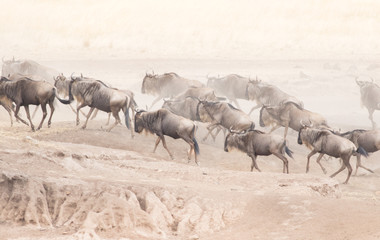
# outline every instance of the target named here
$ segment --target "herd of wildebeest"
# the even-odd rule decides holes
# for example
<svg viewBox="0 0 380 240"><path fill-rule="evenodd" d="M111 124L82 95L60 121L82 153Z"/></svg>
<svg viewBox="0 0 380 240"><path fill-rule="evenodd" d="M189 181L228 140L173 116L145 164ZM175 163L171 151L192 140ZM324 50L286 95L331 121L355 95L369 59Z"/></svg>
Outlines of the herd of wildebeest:
<svg viewBox="0 0 380 240"><path fill-rule="evenodd" d="M207 86L196 80L188 80L174 73L154 74L145 74L140 92L156 96L151 106L161 100L165 101L161 109L155 111L139 110L132 91L115 88L102 81L80 75L67 77L51 68L43 66L31 60L11 60L3 61L0 85L0 103L8 111L12 126L14 114L16 120L30 126L33 131L35 130L29 110L29 105L41 105L43 115L37 130L41 128L47 115L47 105L52 109L47 123L50 128L54 109L54 102L56 97L62 104L69 105L76 115L76 126L80 123L79 114L85 115L86 119L82 127L84 130L92 114L95 118L97 110L107 112L115 118L115 122L107 130L109 131L121 122L119 115L121 109L124 114L126 126L130 129L133 121L134 128L131 132L131 137L144 131L157 135L154 152L161 141L171 158L174 158L167 145L164 136L169 136L175 139L181 138L189 144L188 160L194 152L195 161L198 165L199 146L195 138L196 122L206 123L208 132L204 140L210 136L214 139L222 131L225 137L224 148L226 152L234 148L246 153L252 159L251 170L256 169L260 171L256 161L257 156L273 154L283 161L283 172L289 173L288 162L285 153L292 158L292 151L288 148L286 138L289 127L298 132L298 143L303 144L311 150L307 157L306 173L309 169L309 160L314 154L319 153L317 161L325 174L326 172L320 161L325 154L343 160L340 169L330 176L333 177L347 167L348 174L344 184L348 182L352 172L352 168L349 161L352 155L357 156L356 173L359 167L372 171L361 164L361 155L365 156L380 149L380 134L373 119L374 110L380 110L380 87L373 81L356 81L361 94L361 102L368 110L373 130L358 129L343 133L333 130L322 115L305 109L302 101L284 92L277 87L256 78L252 79L233 74L222 77L208 77ZM255 109L260 109L259 121L260 127L272 127L267 134L255 129L255 124L249 116ZM241 111L237 98L257 102L248 114ZM19 116L20 106L24 107L29 123ZM283 137L270 133L281 127L285 128ZM86 115L81 109L87 106L91 108ZM75 101L77 105L75 109L71 104Z"/></svg>

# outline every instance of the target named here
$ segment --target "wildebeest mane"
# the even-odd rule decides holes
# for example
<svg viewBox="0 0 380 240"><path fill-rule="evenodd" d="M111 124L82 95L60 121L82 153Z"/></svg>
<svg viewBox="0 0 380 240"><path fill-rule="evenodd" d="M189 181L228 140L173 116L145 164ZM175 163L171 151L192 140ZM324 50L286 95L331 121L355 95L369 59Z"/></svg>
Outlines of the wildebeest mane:
<svg viewBox="0 0 380 240"><path fill-rule="evenodd" d="M161 111L157 111L153 112L145 112L142 116L144 127L144 129L151 133L155 133L156 126L160 125L162 117L161 116Z"/></svg>

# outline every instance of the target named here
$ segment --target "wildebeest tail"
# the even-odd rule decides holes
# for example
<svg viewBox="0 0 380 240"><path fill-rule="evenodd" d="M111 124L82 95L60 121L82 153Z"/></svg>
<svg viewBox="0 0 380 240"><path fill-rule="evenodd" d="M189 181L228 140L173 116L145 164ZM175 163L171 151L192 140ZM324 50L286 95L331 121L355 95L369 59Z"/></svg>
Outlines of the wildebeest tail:
<svg viewBox="0 0 380 240"><path fill-rule="evenodd" d="M286 142L285 140L284 142L284 149L286 153L289 157L293 158L292 154L293 152L287 147Z"/></svg>
<svg viewBox="0 0 380 240"><path fill-rule="evenodd" d="M367 158L369 155L365 149L359 146L357 150L355 151L361 155L365 156Z"/></svg>
<svg viewBox="0 0 380 240"><path fill-rule="evenodd" d="M198 155L200 154L199 146L195 138L193 138L194 146L195 154Z"/></svg>
<svg viewBox="0 0 380 240"><path fill-rule="evenodd" d="M58 96L56 92L56 88L53 88L54 94L57 99L63 104L67 104L66 105L71 103L73 101L62 99Z"/></svg>
<svg viewBox="0 0 380 240"><path fill-rule="evenodd" d="M128 96L126 100L126 105L124 109L125 109L124 111L125 119L125 123L128 129L130 129L130 125L129 112L129 105L130 99Z"/></svg>

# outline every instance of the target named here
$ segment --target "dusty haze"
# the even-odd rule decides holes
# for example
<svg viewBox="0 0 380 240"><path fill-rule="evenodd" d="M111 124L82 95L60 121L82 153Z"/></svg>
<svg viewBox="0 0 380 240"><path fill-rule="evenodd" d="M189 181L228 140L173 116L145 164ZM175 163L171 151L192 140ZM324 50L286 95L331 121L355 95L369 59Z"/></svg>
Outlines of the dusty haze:
<svg viewBox="0 0 380 240"><path fill-rule="evenodd" d="M75 116L68 107L57 103L50 129L46 122L41 131L33 132L26 126L16 122L11 128L6 110L0 108L0 239L61 239L257 239L261 240L380 239L380 164L378 151L362 161L364 165L374 170L373 174L360 169L357 176L352 176L348 185L341 184L346 178L346 169L332 179L323 174L313 157L310 162L310 173L305 174L306 157L310 150L297 144L297 132L290 130L288 134L288 146L294 153L294 159L289 159L290 175L282 174L282 161L273 156L259 157L257 161L262 172L249 172L251 160L245 154L235 151L227 153L223 151L223 136L218 136L217 141L201 141L206 132L204 124L198 123L197 137L200 147L200 168L186 158L187 145L184 141L167 138L167 143L175 158L171 160L161 144L152 154L156 136L137 134L133 140L126 126L117 126L110 132L105 132L106 113L100 113L96 119L89 121L86 131L75 125ZM359 89L354 80L357 76L364 81L373 78L380 84L380 30L379 1L117 1L59 1L16 1L0 0L2 11L0 15L0 56L6 59L31 59L57 70L68 76L73 72L105 81L115 87L133 90L140 109L150 105L154 97L141 94L141 83L146 71L158 73L175 72L184 77L207 83L206 74L216 76L234 73L253 78L257 76L303 101L306 109L322 114L335 130L369 129L371 125L365 109L361 107ZM341 164L335 159L322 159L329 175L336 171ZM241 108L247 113L254 103L240 99ZM251 117L258 127L258 110ZM40 109L33 121L37 123L42 118ZM374 114L375 121L380 124L379 111ZM273 134L282 135L284 129L278 129ZM155 105L154 110L162 106L162 101ZM355 166L357 160L353 157L350 164ZM25 119L25 111L21 109L21 115ZM269 129L257 127L265 132Z"/></svg>

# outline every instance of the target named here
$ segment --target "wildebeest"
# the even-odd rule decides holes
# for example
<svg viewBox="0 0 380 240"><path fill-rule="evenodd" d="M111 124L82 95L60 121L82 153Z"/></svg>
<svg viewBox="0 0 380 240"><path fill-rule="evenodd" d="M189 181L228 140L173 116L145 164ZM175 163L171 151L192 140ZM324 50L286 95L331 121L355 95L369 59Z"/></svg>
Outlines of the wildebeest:
<svg viewBox="0 0 380 240"><path fill-rule="evenodd" d="M81 77L72 77L69 86L69 98L71 103L74 99L73 95L77 97L76 98L80 104L77 108L77 113L76 124L79 125L79 110L85 106L89 106L90 110L88 114L85 122L81 129L85 129L88 121L91 115L95 108L108 113L111 112L115 119L115 123L108 128L107 131L111 131L115 126L121 122L119 115L119 111L122 110L125 116L125 123L129 130L130 127L129 110L130 103L130 99L127 94L121 91L111 88L107 87L105 84L98 80L89 79ZM131 135L133 138L133 131L131 131Z"/></svg>
<svg viewBox="0 0 380 240"><path fill-rule="evenodd" d="M158 97L154 100L151 105L150 108L156 103L163 98L173 97L183 92L190 87L203 87L204 85L198 81L194 80L189 80L179 76L175 73L164 73L166 74L158 75L150 74L146 74L143 80L142 85L141 92L144 94L150 94Z"/></svg>
<svg viewBox="0 0 380 240"><path fill-rule="evenodd" d="M0 96L5 96L16 104L15 115L16 119L20 120L24 124L29 125L25 120L21 119L18 115L19 110L21 106L24 106L31 128L34 132L34 126L31 120L29 109L29 105L41 105L43 116L41 121L37 129L38 131L41 127L47 115L46 104L49 104L51 112L48 122L48 127L52 126L51 125L51 120L55 109L53 104L56 97L61 103L67 104L70 102L61 99L56 95L56 91L55 87L51 84L47 82L43 81L35 81L26 77L20 79L16 81L12 81L4 77L1 77L0 84Z"/></svg>
<svg viewBox="0 0 380 240"><path fill-rule="evenodd" d="M215 90L218 95L222 95L225 96L239 108L240 108L240 106L237 100L237 99L241 99L248 100L247 89L248 84L249 80L248 78L240 76L236 74L230 74L228 75L220 78L212 77L208 77L207 86L208 87L215 89Z"/></svg>
<svg viewBox="0 0 380 240"><path fill-rule="evenodd" d="M224 151L228 152L231 148L235 148L241 151L246 153L252 159L251 170L252 172L255 167L260 173L261 171L256 163L257 156L265 156L274 155L279 158L283 161L283 173L289 173L288 162L287 158L284 155L285 151L292 158L292 153L286 144L286 141L282 138L280 136L268 134L257 130L251 130L246 132L240 133L235 133L231 132L226 136L224 146Z"/></svg>
<svg viewBox="0 0 380 240"><path fill-rule="evenodd" d="M360 88L361 98L361 104L367 108L369 114L369 118L372 124L373 129L377 128L376 127L376 123L373 119L373 114L375 110L380 110L380 88L377 84L372 81L373 82L363 81L358 81L356 77L356 82Z"/></svg>
<svg viewBox="0 0 380 240"><path fill-rule="evenodd" d="M197 142L195 138L195 131L196 127L193 121L177 115L173 113L166 109L159 109L159 110L150 112L142 111L138 111L135 116L135 132L140 133L144 130L150 133L158 135L153 152L155 152L158 145L161 140L164 147L173 160L173 156L166 145L166 142L164 136L169 136L175 139L181 138L190 145L190 149L188 153L188 160L190 161L192 152L194 151L195 161L197 165L199 165L197 157L199 153L199 147Z"/></svg>
<svg viewBox="0 0 380 240"><path fill-rule="evenodd" d="M286 140L287 132L289 127L294 130L298 132L302 128L301 121L306 122L310 121L313 126L317 127L321 126L323 127L330 128L329 127L325 118L319 114L307 110L301 107L297 104L293 102L285 102L280 105L275 107L271 107L263 106L260 112L260 126L263 127L272 125L273 126L270 132L272 132L281 126L285 127L284 136Z"/></svg>
<svg viewBox="0 0 380 240"><path fill-rule="evenodd" d="M36 80L40 80L39 77L43 80L47 81L52 84L54 83L54 77L59 75L58 71L52 68L44 66L32 60L17 60L12 59L12 60L3 61L2 70L2 76L7 77L10 75L15 74L19 74L29 76ZM36 75L38 78L35 79Z"/></svg>
<svg viewBox="0 0 380 240"><path fill-rule="evenodd" d="M337 135L328 130L314 128L304 125L301 121L302 127L299 131L297 143L303 145L304 144L313 150L308 154L307 159L306 172L310 171L309 170L309 163L311 156L317 153L320 153L316 161L320 166L323 172L326 174L326 170L325 169L320 162L320 161L324 154L337 158L342 158L343 163L340 169L329 177L335 176L346 168L348 169L348 173L347 178L344 184L347 184L352 172L352 168L349 161L352 155L357 153L363 155L367 156L368 155L362 147L357 148L351 141L343 137Z"/></svg>
<svg viewBox="0 0 380 240"><path fill-rule="evenodd" d="M378 130L367 130L358 129L354 130L339 134L339 135L348 139L354 143L357 148L361 147L362 148L368 153L376 152L376 151L380 150L380 131ZM371 169L367 168L361 164L361 155L357 153L357 160L356 169L354 175L356 175L359 167L361 167L372 173L374 172Z"/></svg>
<svg viewBox="0 0 380 240"><path fill-rule="evenodd" d="M227 129L240 132L246 130L252 130L256 127L254 123L247 114L228 103L222 102L199 101L201 106L197 109L203 108L203 111L198 111L198 114L201 114L200 119L207 119L212 118L211 124L207 128L210 132L205 136L205 140L213 129L219 126L221 126Z"/></svg>
<svg viewBox="0 0 380 240"><path fill-rule="evenodd" d="M176 100L176 101L180 100L184 100L189 97L198 98L196 99L211 101L225 100L225 98L219 97L216 96L215 91L214 89L206 87L191 87L186 90L178 95L172 98L172 100Z"/></svg>
<svg viewBox="0 0 380 240"><path fill-rule="evenodd" d="M184 117L193 121L196 121L206 123L210 123L213 121L212 117L208 115L204 108L200 103L200 99L193 97L188 96L190 97L187 97L183 100L175 100L177 99L169 100L165 100L164 98L164 103L162 107L163 108L167 109L177 115ZM214 141L216 137L221 130L225 130L226 129L219 125L217 131L214 135L211 131L209 134L213 137ZM206 98L208 97L203 97Z"/></svg>
<svg viewBox="0 0 380 240"><path fill-rule="evenodd" d="M257 105L253 107L248 114L249 116L252 112L252 111L263 106L279 106L287 102L292 102L297 105L298 105L301 110L303 107L303 103L295 97L288 94L284 92L277 87L273 85L261 82L262 81L255 79L257 80L251 80L248 82L247 91L248 100L256 101Z"/></svg>

